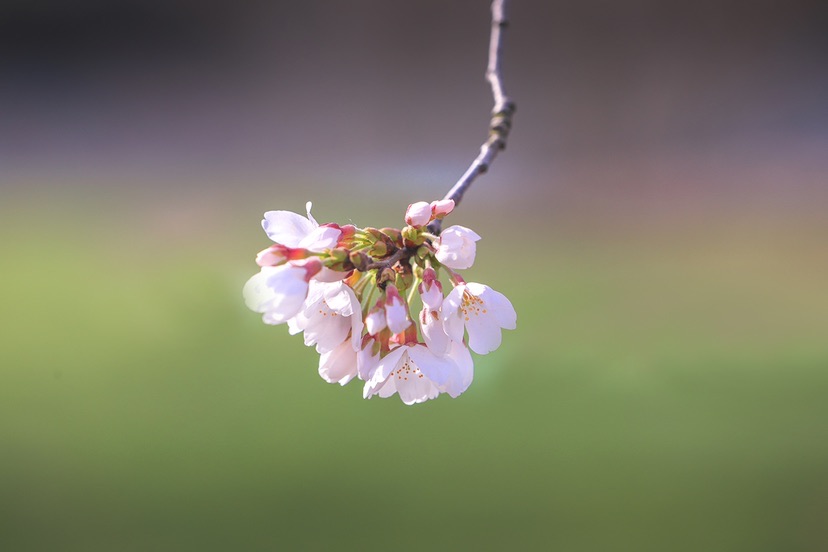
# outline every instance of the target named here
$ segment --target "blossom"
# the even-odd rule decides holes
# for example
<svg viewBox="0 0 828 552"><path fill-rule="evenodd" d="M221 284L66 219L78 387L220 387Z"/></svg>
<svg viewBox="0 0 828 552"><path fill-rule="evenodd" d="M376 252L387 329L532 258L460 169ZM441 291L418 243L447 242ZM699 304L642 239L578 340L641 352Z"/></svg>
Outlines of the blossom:
<svg viewBox="0 0 828 552"><path fill-rule="evenodd" d="M454 200L427 202L409 204L404 229L342 226L332 223L321 225L310 215L311 204L307 203L307 217L288 211L267 211L261 225L274 243L256 255L259 272L247 281L242 292L247 306L260 314L267 324L287 323L290 334L303 334L304 343L319 352L318 373L326 382L345 385L356 378L364 381L363 398L399 396L406 405L424 402L444 394L457 398L473 381L473 363L470 349L482 355L496 349L501 343L501 329L514 329L517 315L505 296L479 283L466 283L456 271L472 266L480 236L464 226L452 226L436 237L428 225L442 219L454 209ZM418 293L423 306L414 324L408 299ZM455 288L445 297L439 274L442 269Z"/></svg>
<svg viewBox="0 0 828 552"><path fill-rule="evenodd" d="M315 252L321 252L335 247L342 233L338 226L332 225L320 226L310 213L312 203L306 203L307 218L290 211L269 211L265 213L262 225L265 232L274 242L292 248L300 248Z"/></svg>
<svg viewBox="0 0 828 552"><path fill-rule="evenodd" d="M453 269L466 269L472 266L475 258L476 250L476 242L482 238L471 230L462 226L456 225L443 230L438 239L435 243L437 247L435 257L444 265Z"/></svg>
<svg viewBox="0 0 828 552"><path fill-rule="evenodd" d="M468 330L469 346L477 354L486 354L498 348L501 342L501 329L516 329L516 313L510 301L502 294L485 285L477 283L468 283L456 286L446 297L442 306L442 314L445 331L456 343L463 340L464 330Z"/></svg>
<svg viewBox="0 0 828 552"><path fill-rule="evenodd" d="M304 343L309 346L315 345L318 353L327 353L336 348L351 334L350 344L354 352L359 349L363 327L362 314L360 304L353 290L342 282L327 283L312 281L303 307L293 318L288 321L290 333L294 334L304 331Z"/></svg>
<svg viewBox="0 0 828 552"><path fill-rule="evenodd" d="M308 283L311 277L319 271L321 267L318 261L311 260L307 262L290 263L274 267L270 266L261 267L260 272L249 279L244 286L243 295L247 307L256 312L262 313L264 322L270 324L281 324L296 315L301 309L308 292Z"/></svg>
<svg viewBox="0 0 828 552"><path fill-rule="evenodd" d="M366 383L363 390L364 399L377 395L385 399L397 392L404 404L411 405L435 398L442 392L448 393L454 398L467 389L472 380L472 367L470 355L462 344L454 344L451 354L443 357L437 356L424 345L418 343L402 345L393 350L378 362L372 376Z"/></svg>

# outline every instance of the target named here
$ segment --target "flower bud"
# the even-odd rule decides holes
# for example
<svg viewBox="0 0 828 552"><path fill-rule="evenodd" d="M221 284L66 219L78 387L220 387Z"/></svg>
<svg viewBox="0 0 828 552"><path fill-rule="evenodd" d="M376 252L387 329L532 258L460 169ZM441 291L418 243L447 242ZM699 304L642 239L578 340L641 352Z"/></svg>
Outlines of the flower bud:
<svg viewBox="0 0 828 552"><path fill-rule="evenodd" d="M424 243L425 239L422 234L419 230L410 226L408 226L402 229L402 236L406 242L406 245L420 245Z"/></svg>
<svg viewBox="0 0 828 552"><path fill-rule="evenodd" d="M431 204L421 201L408 206L405 218L407 224L415 228L420 228L426 226L431 221L432 215Z"/></svg>
<svg viewBox="0 0 828 552"><path fill-rule="evenodd" d="M387 327L386 317L383 301L378 301L374 308L369 311L365 318L365 326L369 335L376 335L381 331Z"/></svg>
<svg viewBox="0 0 828 552"><path fill-rule="evenodd" d="M285 263L288 259L288 248L279 244L276 244L263 250L257 254L256 262L260 267L269 266L276 266Z"/></svg>
<svg viewBox="0 0 828 552"><path fill-rule="evenodd" d="M397 229L393 228L385 228L379 230L385 235L392 241L393 245L399 248L403 247L402 236L401 231Z"/></svg>
<svg viewBox="0 0 828 552"><path fill-rule="evenodd" d="M386 324L393 334L398 334L406 330L412 323L407 314L407 305L400 295L397 289L393 284L386 287Z"/></svg>
<svg viewBox="0 0 828 552"><path fill-rule="evenodd" d="M387 282L391 282L395 281L396 273L393 269L389 268L385 268L377 275L377 283L380 284Z"/></svg>
<svg viewBox="0 0 828 552"><path fill-rule="evenodd" d="M388 249L387 244L383 241L378 241L374 243L370 250L370 255L377 258L381 258L388 255Z"/></svg>
<svg viewBox="0 0 828 552"><path fill-rule="evenodd" d="M370 257L367 256L364 252L360 251L354 251L349 254L349 259L355 268L360 271L364 271L371 261Z"/></svg>
<svg viewBox="0 0 828 552"><path fill-rule="evenodd" d="M433 201L430 205L432 213L432 217L438 219L443 219L447 215L452 212L455 206L455 201L448 199L442 199L444 200Z"/></svg>
<svg viewBox="0 0 828 552"><path fill-rule="evenodd" d="M423 303L430 311L437 311L441 306L443 299L442 285L436 276L436 271L432 268L427 268L423 274L423 280L418 289Z"/></svg>

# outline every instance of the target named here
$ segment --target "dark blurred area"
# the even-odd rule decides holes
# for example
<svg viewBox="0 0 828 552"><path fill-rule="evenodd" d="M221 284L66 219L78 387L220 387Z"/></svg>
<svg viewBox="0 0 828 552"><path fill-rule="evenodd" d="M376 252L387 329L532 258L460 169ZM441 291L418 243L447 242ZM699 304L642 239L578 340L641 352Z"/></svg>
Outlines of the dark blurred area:
<svg viewBox="0 0 828 552"><path fill-rule="evenodd" d="M417 184L436 196L460 174L482 140L491 99L482 77L488 34L488 4L480 1L235 3L122 1L5 2L0 9L0 114L0 161L6 186L54 171L65 179L100 179L115 187L130 174L167 184L188 174L202 186L221 185L226 176L290 180L312 163L320 175L392 185ZM504 177L519 180L525 190L553 199L599 191L615 198L666 196L717 201L745 193L774 201L797 194L822 197L828 137L828 10L824 2L664 2L660 1L514 2L503 63L507 87L520 108L507 161L498 167Z"/></svg>

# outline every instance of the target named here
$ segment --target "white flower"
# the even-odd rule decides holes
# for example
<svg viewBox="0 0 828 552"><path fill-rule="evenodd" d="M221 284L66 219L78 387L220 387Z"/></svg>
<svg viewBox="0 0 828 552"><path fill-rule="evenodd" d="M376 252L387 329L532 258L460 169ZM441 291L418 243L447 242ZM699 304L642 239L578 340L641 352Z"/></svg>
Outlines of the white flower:
<svg viewBox="0 0 828 552"><path fill-rule="evenodd" d="M444 357L437 356L426 347L420 344L406 344L393 350L378 362L371 378L366 382L363 392L364 399L376 395L386 398L398 393L402 401L408 405L423 402L436 397L442 392L446 392L455 397L462 393L471 382L473 369L470 356L464 346L456 343L452 347L451 353Z"/></svg>
<svg viewBox="0 0 828 552"><path fill-rule="evenodd" d="M406 303L402 298L394 285L388 285L386 288L386 296L387 298L385 307L386 317L386 324L393 334L398 334L406 330L412 323L408 316Z"/></svg>
<svg viewBox="0 0 828 552"><path fill-rule="evenodd" d="M256 312L262 313L264 322L270 324L281 324L296 315L301 309L308 292L308 281L311 273L306 266L291 263L274 267L268 266L262 267L260 271L246 282L243 289L243 296L247 307Z"/></svg>
<svg viewBox="0 0 828 552"><path fill-rule="evenodd" d="M482 238L471 230L462 226L455 225L448 228L443 231L436 242L437 249L435 255L438 261L449 268L456 269L466 269L472 266L475 258L476 250L476 246L475 242Z"/></svg>
<svg viewBox="0 0 828 552"><path fill-rule="evenodd" d="M358 373L357 353L348 341L343 341L340 345L329 351L321 354L318 371L320 376L329 383L338 383L343 386L350 382Z"/></svg>
<svg viewBox="0 0 828 552"><path fill-rule="evenodd" d="M262 223L263 228L269 237L277 243L292 248L301 248L316 252L321 252L335 247L341 235L340 228L333 226L320 226L310 213L312 203L308 201L306 205L307 211L307 218L291 211L269 211L265 213Z"/></svg>
<svg viewBox="0 0 828 552"><path fill-rule="evenodd" d="M479 354L485 354L498 348L501 342L501 329L516 329L516 313L510 301L502 294L485 285L474 283L457 285L445 299L442 306L442 314L445 331L455 342L462 342L464 330L468 331L470 349Z"/></svg>
<svg viewBox="0 0 828 552"><path fill-rule="evenodd" d="M343 282L328 283L312 281L304 306L288 323L290 333L295 334L304 331L304 343L309 346L316 345L316 350L320 353L327 353L338 347L351 332L351 346L354 352L359 349L363 326L361 306L353 290Z"/></svg>
<svg viewBox="0 0 828 552"><path fill-rule="evenodd" d="M428 225L432 218L432 209L431 204L421 201L408 206L405 217L406 223L413 227L418 228Z"/></svg>

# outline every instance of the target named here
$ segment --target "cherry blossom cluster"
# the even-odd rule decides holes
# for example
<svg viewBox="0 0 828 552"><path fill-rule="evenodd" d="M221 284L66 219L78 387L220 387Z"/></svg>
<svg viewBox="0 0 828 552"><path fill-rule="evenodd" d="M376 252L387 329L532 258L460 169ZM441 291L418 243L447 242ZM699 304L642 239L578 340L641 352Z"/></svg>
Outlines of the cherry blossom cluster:
<svg viewBox="0 0 828 552"><path fill-rule="evenodd" d="M508 298L486 285L466 281L456 272L473 266L479 235L464 226L450 226L437 235L429 232L429 224L448 215L454 208L453 200L414 203L407 208L404 228L359 228L353 225L319 224L310 214L311 203L307 203L307 217L288 211L270 211L264 214L263 229L274 244L256 255L260 271L246 282L243 292L247 307L261 314L266 324L287 324L290 334L303 333L306 346L314 346L320 355L318 373L327 382L345 385L356 377L364 382L363 398L388 397L396 393L406 405L423 402L444 393L456 398L468 388L473 378L473 362L469 350L484 355L500 347L502 329L515 329L517 316ZM445 296L441 278L452 286Z"/></svg>

